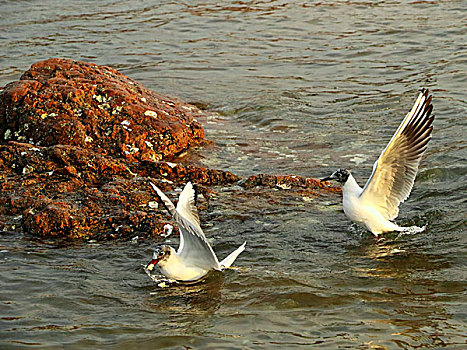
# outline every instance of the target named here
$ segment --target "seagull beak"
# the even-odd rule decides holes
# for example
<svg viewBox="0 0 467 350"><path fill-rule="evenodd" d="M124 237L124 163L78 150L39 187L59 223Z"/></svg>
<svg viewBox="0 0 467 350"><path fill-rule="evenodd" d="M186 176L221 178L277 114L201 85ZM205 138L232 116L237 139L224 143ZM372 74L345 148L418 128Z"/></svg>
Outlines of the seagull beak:
<svg viewBox="0 0 467 350"><path fill-rule="evenodd" d="M149 271L152 271L156 265L157 265L160 260L161 259L152 259L146 266L145 268Z"/></svg>
<svg viewBox="0 0 467 350"><path fill-rule="evenodd" d="M319 180L322 182L329 181L335 179L332 175L321 179Z"/></svg>

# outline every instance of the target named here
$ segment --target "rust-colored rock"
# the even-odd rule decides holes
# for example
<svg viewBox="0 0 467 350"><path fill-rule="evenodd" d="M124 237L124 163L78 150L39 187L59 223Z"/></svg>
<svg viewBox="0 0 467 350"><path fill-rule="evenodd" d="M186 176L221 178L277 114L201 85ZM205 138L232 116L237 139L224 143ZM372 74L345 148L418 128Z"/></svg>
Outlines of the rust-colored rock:
<svg viewBox="0 0 467 350"><path fill-rule="evenodd" d="M149 184L150 180L165 191L171 191L189 181L209 185L236 182L239 178L230 173L222 171L162 162L153 163L147 162L144 167L129 163L124 159L114 159L82 148L66 145L59 145L44 147L10 141L7 145L0 145L0 229L11 230L22 228L28 232L45 237L94 238L109 238L159 235L164 232L164 226L167 222L162 209L157 207L157 199ZM132 170L127 166L135 166Z"/></svg>
<svg viewBox="0 0 467 350"><path fill-rule="evenodd" d="M242 178L230 172L188 165L184 166L180 164L167 162L144 162L139 167L137 171L143 175L153 177L160 177L172 179L180 183L191 181L198 184L209 186L223 185L238 182Z"/></svg>
<svg viewBox="0 0 467 350"><path fill-rule="evenodd" d="M341 192L341 188L337 187L329 186L329 182L323 182L318 179L314 178L305 178L300 176L292 175L275 175L260 174L256 175L252 175L241 184L247 189L257 186L274 188L287 189L317 190L319 189L328 191L333 192Z"/></svg>
<svg viewBox="0 0 467 350"><path fill-rule="evenodd" d="M165 161L203 140L204 132L201 126L194 118L204 113L194 106L154 93L113 69L83 62L60 59L52 59L34 64L18 81L8 84L0 94L0 231L24 231L43 237L89 238L102 239L143 237L162 234L168 218L149 185L150 180L166 192L183 187L188 180L194 182L207 200L212 192L207 186L224 186L238 182L247 190L254 187L276 187L311 192L336 190L314 179L291 176L254 175L242 182L240 177L230 172Z"/></svg>
<svg viewBox="0 0 467 350"><path fill-rule="evenodd" d="M0 137L6 141L11 140L43 146L48 146L61 144L89 148L100 154L126 158L131 161L151 160L155 161L169 158L200 142L204 137L203 128L194 118L204 114L198 108L175 99L160 95L147 89L139 83L108 67L67 59L50 59L35 64L15 82L8 84L0 94Z"/></svg>

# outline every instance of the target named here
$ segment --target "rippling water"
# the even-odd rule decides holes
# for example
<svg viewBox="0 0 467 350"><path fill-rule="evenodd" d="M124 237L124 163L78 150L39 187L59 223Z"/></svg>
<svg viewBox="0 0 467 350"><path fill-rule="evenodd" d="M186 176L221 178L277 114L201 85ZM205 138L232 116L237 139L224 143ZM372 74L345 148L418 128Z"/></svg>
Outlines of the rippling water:
<svg viewBox="0 0 467 350"><path fill-rule="evenodd" d="M218 195L201 214L206 231L221 258L246 239L247 250L236 263L243 269L213 275L203 284L158 290L141 269L157 242L113 242L105 244L67 244L39 241L22 234L0 236L0 348L30 347L79 349L88 348L196 348L205 349L324 348L381 349L444 348L466 348L466 155L466 1L183 1L17 1L0 0L0 86L18 78L33 62L52 57L68 57L112 66L154 90L195 102L219 113L219 117L202 120L208 136L217 145L193 151L183 160L233 171L245 176L256 173L295 174L320 177L341 166L351 167L362 185L378 155L411 106L421 86L433 90L436 119L434 135L421 167L411 199L401 207L400 223L427 225L426 232L408 236L389 235L385 241L377 242L368 234L352 228L341 212L337 195L310 199L280 191L262 191L246 196L239 189L217 188Z"/></svg>

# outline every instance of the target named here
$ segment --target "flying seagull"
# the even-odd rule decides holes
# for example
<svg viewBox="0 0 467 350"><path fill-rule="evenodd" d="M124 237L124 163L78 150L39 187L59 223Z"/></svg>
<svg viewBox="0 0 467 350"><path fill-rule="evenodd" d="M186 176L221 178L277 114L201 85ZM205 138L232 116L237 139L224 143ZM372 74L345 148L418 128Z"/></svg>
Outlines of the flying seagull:
<svg viewBox="0 0 467 350"><path fill-rule="evenodd" d="M431 103L432 97L427 89L422 89L416 101L411 110L406 116L377 161L374 164L372 173L363 189L359 186L348 169L339 169L330 176L320 181L336 180L342 185L343 201L343 209L345 214L350 220L363 226L377 236L383 233L393 231L405 231L409 228L399 226L391 221L397 217L399 211L398 206L408 198L412 189L420 161L432 134L434 116L430 116L433 108Z"/></svg>
<svg viewBox="0 0 467 350"><path fill-rule="evenodd" d="M159 266L161 273L170 280L181 281L185 282L192 281L196 281L204 277L209 271L214 270L220 271L230 267L237 257L245 248L246 242L230 254L223 260L219 262L217 257L207 240L200 226L200 222L195 204L195 193L192 183L188 182L181 193L176 207L162 191L152 183L150 183L164 205L176 221L180 229L180 243L177 251L170 246L164 245L155 250L151 261L146 265L145 270L152 271L156 265Z"/></svg>

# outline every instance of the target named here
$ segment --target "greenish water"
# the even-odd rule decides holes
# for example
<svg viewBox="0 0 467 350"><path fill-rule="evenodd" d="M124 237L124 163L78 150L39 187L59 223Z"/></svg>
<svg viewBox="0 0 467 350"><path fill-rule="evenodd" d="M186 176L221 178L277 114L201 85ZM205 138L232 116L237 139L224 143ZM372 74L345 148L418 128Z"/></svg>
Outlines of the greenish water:
<svg viewBox="0 0 467 350"><path fill-rule="evenodd" d="M52 57L67 57L113 66L153 90L207 106L220 116L201 121L214 146L194 150L183 160L232 171L244 176L259 173L322 176L339 167L351 167L356 178L363 185L373 164L413 102L420 87L432 89L436 118L433 138L426 153L410 199L401 206L399 223L427 225L425 233L399 237L390 235L380 243L363 231L353 229L342 213L338 195L309 199L283 191L258 190L244 193L238 188L215 188L218 194L201 213L202 224L220 258L247 239L247 249L236 261L241 270L212 275L204 284L158 290L142 269L158 241L65 244L41 241L20 233L0 236L0 348L74 349L93 348L132 349L238 349L311 348L390 349L439 348L462 349L466 347L466 141L466 1L334 1L187 1L183 2L125 1L0 1L0 86L18 78L33 62ZM177 245L177 238L170 238L170 244Z"/></svg>

